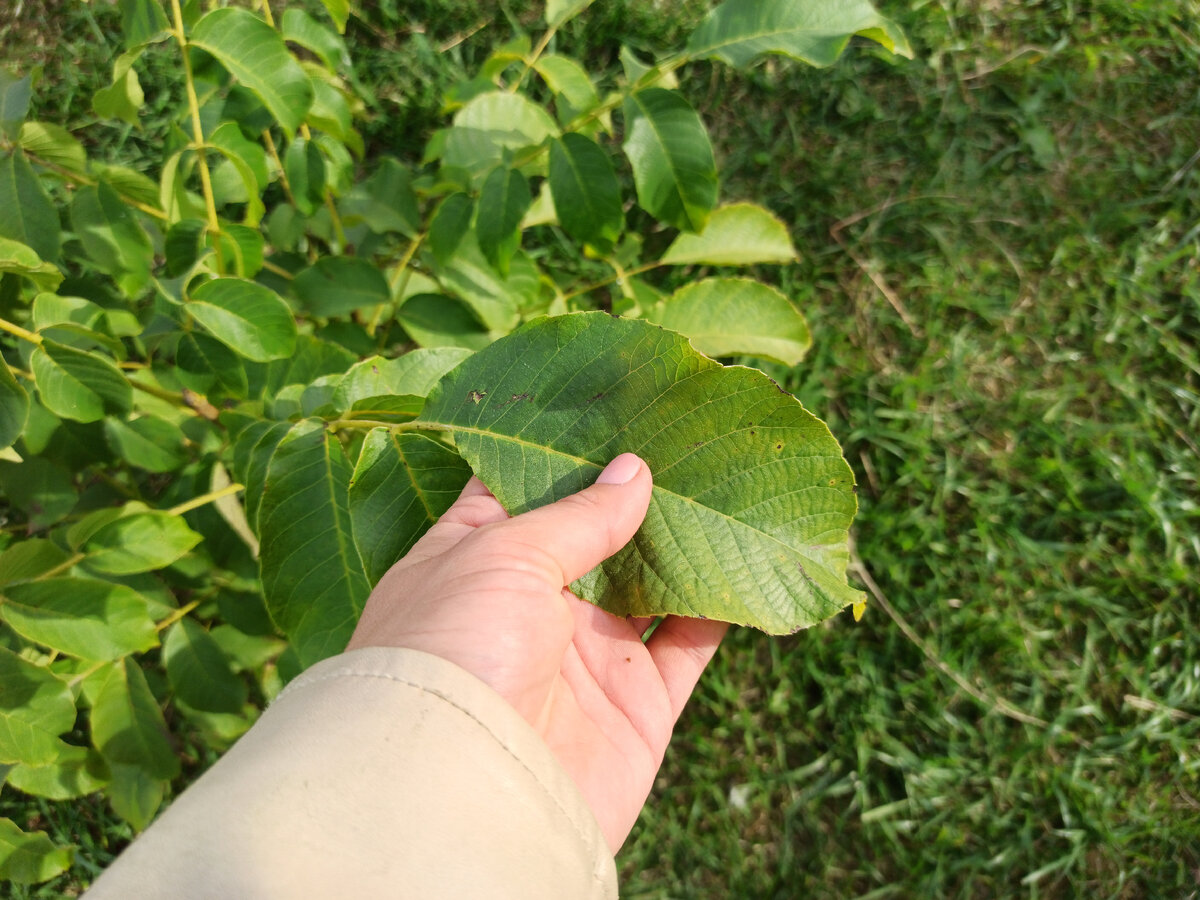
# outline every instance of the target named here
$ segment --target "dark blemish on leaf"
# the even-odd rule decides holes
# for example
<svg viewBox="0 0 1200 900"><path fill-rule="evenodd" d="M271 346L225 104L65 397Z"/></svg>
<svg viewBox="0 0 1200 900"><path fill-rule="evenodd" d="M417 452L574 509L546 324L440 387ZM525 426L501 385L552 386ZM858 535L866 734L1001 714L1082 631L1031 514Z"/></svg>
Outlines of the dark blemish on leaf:
<svg viewBox="0 0 1200 900"><path fill-rule="evenodd" d="M511 403L522 401L533 402L533 395L527 393L515 394L511 395L510 399L497 405L497 409L503 408Z"/></svg>
<svg viewBox="0 0 1200 900"><path fill-rule="evenodd" d="M487 396L487 391L472 390L468 393L467 398L476 404L480 403L483 398Z"/></svg>
<svg viewBox="0 0 1200 900"><path fill-rule="evenodd" d="M756 435L756 431L752 430L750 432L750 436L754 436Z"/></svg>
<svg viewBox="0 0 1200 900"><path fill-rule="evenodd" d="M373 364L371 368L372 372L372 374L378 375L379 371L378 366Z"/></svg>
<svg viewBox="0 0 1200 900"><path fill-rule="evenodd" d="M783 448L783 443L778 443L774 446L777 451L781 451Z"/></svg>
<svg viewBox="0 0 1200 900"><path fill-rule="evenodd" d="M605 396L605 392L601 391L596 394L587 400L589 404L601 399Z"/></svg>
<svg viewBox="0 0 1200 900"><path fill-rule="evenodd" d="M702 620L707 620L707 616L703 614L697 614L697 618L701 619Z"/></svg>
<svg viewBox="0 0 1200 900"><path fill-rule="evenodd" d="M702 440L691 444L687 445L687 449L695 449L704 446L706 442Z"/></svg>
<svg viewBox="0 0 1200 900"><path fill-rule="evenodd" d="M857 485L853 485L852 487L851 485L851 493L853 494L857 494L858 492L858 487Z"/></svg>

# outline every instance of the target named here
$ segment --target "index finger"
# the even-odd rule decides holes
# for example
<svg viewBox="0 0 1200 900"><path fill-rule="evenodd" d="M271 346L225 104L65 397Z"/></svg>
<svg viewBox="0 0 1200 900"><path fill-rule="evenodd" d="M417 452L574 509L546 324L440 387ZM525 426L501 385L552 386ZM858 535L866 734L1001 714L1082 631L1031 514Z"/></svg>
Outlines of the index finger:
<svg viewBox="0 0 1200 900"><path fill-rule="evenodd" d="M705 668L711 660L728 628L728 623L680 616L670 616L661 623L645 644L667 691L673 716L678 718Z"/></svg>

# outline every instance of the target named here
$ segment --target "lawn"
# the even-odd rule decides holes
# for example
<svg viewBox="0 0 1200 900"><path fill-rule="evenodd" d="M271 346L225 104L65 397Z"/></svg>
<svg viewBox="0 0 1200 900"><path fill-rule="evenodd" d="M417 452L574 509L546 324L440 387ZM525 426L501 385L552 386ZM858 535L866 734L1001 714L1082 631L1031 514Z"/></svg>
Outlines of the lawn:
<svg viewBox="0 0 1200 900"><path fill-rule="evenodd" d="M802 258L797 265L758 274L779 284L809 315L815 347L797 369L768 371L832 426L857 476L860 502L853 579L873 596L862 623L848 615L785 639L734 629L683 716L651 801L619 859L624 896L643 898L1200 898L1200 487L1200 5L1192 0L878 2L878 8L904 25L916 54L909 62L857 41L835 66L821 71L773 61L744 74L702 63L685 69L686 91L710 126L723 173L722 198L761 201L787 221ZM538 10L531 2L376 3L350 26L369 152L419 153L422 134L439 122L440 91ZM53 28L38 33L0 24L0 58L46 64L37 115L79 129L117 51L114 15L104 4L60 3ZM677 46L708 3L610 0L564 30L559 45L598 66L614 65L620 40L648 54ZM87 881L124 837L101 803L62 811L5 794L4 812L81 845L77 874L28 893L55 897ZM87 138L127 163L156 166L154 104L143 129L91 128ZM169 99L172 74L144 71Z"/></svg>

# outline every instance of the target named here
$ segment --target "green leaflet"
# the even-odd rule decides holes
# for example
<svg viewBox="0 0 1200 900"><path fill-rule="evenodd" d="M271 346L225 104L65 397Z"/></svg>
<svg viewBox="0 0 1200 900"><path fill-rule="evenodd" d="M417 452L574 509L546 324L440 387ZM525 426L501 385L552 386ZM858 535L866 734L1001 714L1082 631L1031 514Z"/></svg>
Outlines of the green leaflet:
<svg viewBox="0 0 1200 900"><path fill-rule="evenodd" d="M569 235L603 253L609 252L623 230L625 222L619 183L607 152L587 137L577 134L566 134L560 139L553 139L550 146L549 183L559 221Z"/></svg>
<svg viewBox="0 0 1200 900"><path fill-rule="evenodd" d="M355 540L366 574L372 584L378 582L388 568L406 553L423 533L440 518L459 495L471 475L471 469L456 453L423 435L409 433L393 434L382 427L370 432L363 446L349 489L349 506Z"/></svg>
<svg viewBox="0 0 1200 900"><path fill-rule="evenodd" d="M92 739L95 746L110 764L134 766L157 778L168 779L179 775L179 761L171 747L165 722L156 699L150 690L142 670L133 659L126 657L114 663L98 677L98 683L92 704L91 725Z"/></svg>
<svg viewBox="0 0 1200 900"><path fill-rule="evenodd" d="M185 618L177 622L168 630L163 645L163 656L168 677L177 697L194 709L211 712L239 713L247 699L247 688L245 683L233 673L229 659L216 642L203 627L192 619Z"/></svg>
<svg viewBox="0 0 1200 900"><path fill-rule="evenodd" d="M109 413L124 414L132 407L132 389L126 379L108 357L75 349L45 339L31 355L31 366L42 403L52 412L61 417L87 423L99 420Z"/></svg>
<svg viewBox="0 0 1200 900"><path fill-rule="evenodd" d="M453 433L458 451L513 514L559 499L590 484L609 460L625 450L641 454L655 475L655 488L646 522L628 546L572 586L582 596L619 615L699 614L783 634L820 622L862 597L845 583L848 529L857 507L852 474L828 428L758 370L720 366L695 351L683 337L643 321L615 319L601 312L538 319L477 353L447 376L432 392L416 424Z"/></svg>
<svg viewBox="0 0 1200 900"><path fill-rule="evenodd" d="M0 764L25 763L32 765L46 765L56 760L63 745L58 736L72 727L77 716L71 688L47 669L26 660L4 647L0 647L0 721Z"/></svg>
<svg viewBox="0 0 1200 900"><path fill-rule="evenodd" d="M0 209L5 211L0 217L0 237L26 244L44 261L58 262L60 247L60 228L58 214L49 196L21 151L13 151L6 154L0 154Z"/></svg>
<svg viewBox="0 0 1200 900"><path fill-rule="evenodd" d="M728 0L710 12L689 39L686 52L690 58L718 58L735 67L746 67L765 54L781 54L819 67L831 65L840 55L852 35L858 34L871 39L899 55L911 57L912 51L899 27L879 14L867 0Z"/></svg>
<svg viewBox="0 0 1200 900"><path fill-rule="evenodd" d="M0 358L0 449L11 446L23 432L29 410L29 397L27 392L11 373L5 363Z"/></svg>
<svg viewBox="0 0 1200 900"><path fill-rule="evenodd" d="M71 847L56 847L44 831L24 832L8 818L0 818L0 879L10 880L19 884L34 884L51 879L65 870L71 865L73 854Z"/></svg>
<svg viewBox="0 0 1200 900"><path fill-rule="evenodd" d="M214 337L245 358L261 362L286 358L292 354L296 345L297 327L290 310L280 297L268 288L254 282L229 277L213 279L197 287L185 307Z"/></svg>
<svg viewBox="0 0 1200 900"><path fill-rule="evenodd" d="M71 656L94 661L116 660L128 654L143 652L159 645L154 621L150 616L145 598L127 586L92 579L60 577L11 585L3 589L3 617L9 627L30 641Z"/></svg>
<svg viewBox="0 0 1200 900"><path fill-rule="evenodd" d="M263 591L272 619L290 639L302 665L307 666L343 650L364 605L370 588L353 541L346 498L352 469L335 437L327 432L321 421L308 420L295 424L276 448L270 461L258 517Z"/></svg>
<svg viewBox="0 0 1200 900"><path fill-rule="evenodd" d="M739 203L723 206L713 211L702 231L697 234L685 233L678 236L660 260L663 265L696 264L735 266L766 263L788 263L796 260L796 253L784 223L764 208L752 203Z"/></svg>
<svg viewBox="0 0 1200 900"><path fill-rule="evenodd" d="M218 59L239 82L255 94L289 135L293 134L302 123L313 100L313 89L308 77L287 49L281 36L261 19L244 9L231 7L213 10L197 23L189 38L189 43L202 48Z"/></svg>
<svg viewBox="0 0 1200 900"><path fill-rule="evenodd" d="M518 170L498 165L484 179L476 209L475 229L479 247L490 264L496 268L502 276L507 277L512 256L520 246L521 234L520 225L532 201L528 180Z"/></svg>
<svg viewBox="0 0 1200 900"><path fill-rule="evenodd" d="M705 128L698 114L679 93L659 88L647 88L631 95L625 102L626 135L624 149L633 169L639 204L655 217L684 231L702 231L717 201L718 181L712 147Z"/></svg>
<svg viewBox="0 0 1200 900"><path fill-rule="evenodd" d="M201 536L188 527L182 516L158 511L147 511L123 515L102 525L86 538L82 548L88 555L87 565L96 571L117 575L123 575L156 570L172 564L200 542Z"/></svg>
<svg viewBox="0 0 1200 900"><path fill-rule="evenodd" d="M323 317L347 315L359 309L365 309L389 302L391 294L386 278L377 267L367 260L346 256L324 258L295 277L292 287L307 312Z"/></svg>
<svg viewBox="0 0 1200 900"><path fill-rule="evenodd" d="M812 343L807 321L787 297L774 288L749 279L735 278L714 278L691 283L678 290L671 298L645 311L646 319L688 337L696 348L710 357L748 355L770 359L792 367L803 358Z"/></svg>
<svg viewBox="0 0 1200 900"><path fill-rule="evenodd" d="M442 157L446 165L465 169L477 178L503 160L506 153L540 145L546 138L559 134L558 126L545 110L522 95L499 91L493 91L476 96L455 114L452 128L447 132Z"/></svg>
<svg viewBox="0 0 1200 900"><path fill-rule="evenodd" d="M150 239L138 221L131 208L125 204L113 187L103 181L95 187L80 188L75 192L71 207L71 219L72 225L92 264L101 271L113 276L128 295L136 297L149 283L154 251Z"/></svg>

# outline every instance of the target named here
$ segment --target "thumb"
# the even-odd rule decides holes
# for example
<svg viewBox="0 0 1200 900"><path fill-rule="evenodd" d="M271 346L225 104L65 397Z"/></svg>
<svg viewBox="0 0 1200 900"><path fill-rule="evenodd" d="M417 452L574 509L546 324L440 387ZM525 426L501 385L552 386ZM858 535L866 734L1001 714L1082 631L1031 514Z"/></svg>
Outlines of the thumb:
<svg viewBox="0 0 1200 900"><path fill-rule="evenodd" d="M633 453L625 453L612 460L591 487L553 503L512 518L500 526L509 540L539 549L556 562L562 573L563 584L569 584L621 549L632 537L646 516L652 489L652 476L646 463Z"/></svg>

